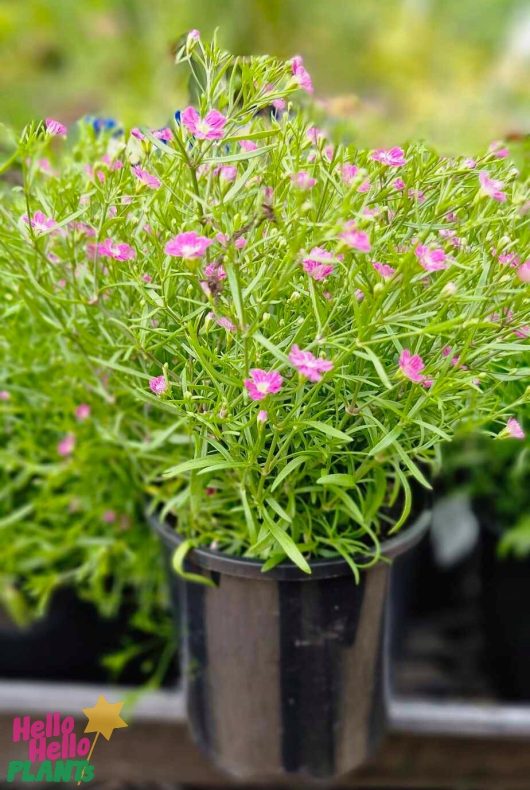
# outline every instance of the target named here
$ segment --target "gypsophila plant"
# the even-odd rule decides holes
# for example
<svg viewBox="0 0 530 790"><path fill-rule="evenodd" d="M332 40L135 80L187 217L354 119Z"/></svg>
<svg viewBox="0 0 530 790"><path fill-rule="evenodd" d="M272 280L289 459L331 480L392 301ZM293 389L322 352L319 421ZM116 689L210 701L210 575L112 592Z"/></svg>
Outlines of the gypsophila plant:
<svg viewBox="0 0 530 790"><path fill-rule="evenodd" d="M164 580L157 543L145 525L143 493L139 461L116 435L124 422L108 405L117 403L118 413L123 410L118 393L114 393L104 371L95 375L85 361L78 358L73 368L64 341L50 326L31 315L26 304L15 299L8 280L1 277L0 315L3 328L0 346L0 605L20 627L46 613L51 596L62 586L74 587L78 596L93 603L103 617L111 617L130 609L129 632L110 660L112 669L118 671L132 658L140 658L145 674L155 680L163 675L174 652L166 600ZM134 428L129 426L129 445L134 443ZM144 442L142 447L149 456L149 448Z"/></svg>
<svg viewBox="0 0 530 790"><path fill-rule="evenodd" d="M356 573L379 560L381 539L405 526L412 510L412 482L428 486L428 466L460 425L490 425L507 413L499 398L503 377L518 377L514 358L526 347L530 312L528 296L528 188L511 165L494 150L475 158L448 159L422 145L363 151L331 142L325 130L312 125L308 96L314 88L300 56L286 63L267 57L239 58L205 42L192 30L176 59L190 67L196 100L161 130L134 129L128 134L89 119L70 130L51 120L24 130L16 156L23 176L13 212L4 213L3 256L21 295L67 339L72 360L80 353L102 368L139 402L183 422L191 446L184 461L181 447L166 447L164 478L176 482L163 510L176 516L184 542L179 562L188 546L209 545L226 552L261 559L265 570L288 558L306 572L312 558L342 555Z"/></svg>
<svg viewBox="0 0 530 790"><path fill-rule="evenodd" d="M524 397L525 382L530 378L530 356L528 351L519 358L519 368L522 378L504 382L501 399L505 403L506 427L493 438L493 429L486 435L467 435L445 449L444 456L443 480L447 486L465 489L476 504L480 518L494 527L499 536L498 552L500 557L511 556L524 558L530 555L530 488L528 484L530 477L530 439L527 432L530 415L530 408ZM513 416L513 405L517 402L521 403L517 417Z"/></svg>

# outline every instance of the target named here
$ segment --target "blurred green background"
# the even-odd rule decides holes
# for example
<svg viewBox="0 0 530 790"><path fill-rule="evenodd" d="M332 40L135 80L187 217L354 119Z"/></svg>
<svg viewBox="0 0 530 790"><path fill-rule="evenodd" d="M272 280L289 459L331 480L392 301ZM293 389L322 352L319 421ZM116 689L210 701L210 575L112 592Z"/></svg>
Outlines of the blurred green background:
<svg viewBox="0 0 530 790"><path fill-rule="evenodd" d="M68 121L87 113L115 115L126 123L161 125L185 99L185 90L173 65L172 46L182 33L195 26L206 38L218 26L222 44L239 53L268 52L286 57L301 53L314 77L317 98L328 100L332 113L349 117L359 142L371 146L395 143L420 135L449 151L470 151L510 132L528 131L530 123L530 0L0 0L0 57L1 121L20 126L31 118L52 115Z"/></svg>

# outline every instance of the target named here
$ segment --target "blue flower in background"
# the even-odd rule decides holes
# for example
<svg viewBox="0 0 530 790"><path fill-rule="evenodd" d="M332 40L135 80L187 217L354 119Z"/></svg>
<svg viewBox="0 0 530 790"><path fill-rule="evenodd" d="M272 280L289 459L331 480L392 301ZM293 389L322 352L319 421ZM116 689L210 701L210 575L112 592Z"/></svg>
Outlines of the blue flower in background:
<svg viewBox="0 0 530 790"><path fill-rule="evenodd" d="M88 116L87 120L92 126L96 134L106 131L113 131L113 136L119 136L123 134L123 130L119 125L116 119L109 117L106 118L102 117L96 117Z"/></svg>

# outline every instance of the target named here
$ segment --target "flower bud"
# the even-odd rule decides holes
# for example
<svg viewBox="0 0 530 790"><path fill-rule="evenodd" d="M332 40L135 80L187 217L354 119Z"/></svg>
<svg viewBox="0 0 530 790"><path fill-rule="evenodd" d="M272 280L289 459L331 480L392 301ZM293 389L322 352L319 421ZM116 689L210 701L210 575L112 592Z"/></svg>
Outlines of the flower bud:
<svg viewBox="0 0 530 790"><path fill-rule="evenodd" d="M442 296L454 296L457 292L457 288L456 284L452 281L449 281L443 288L441 292Z"/></svg>

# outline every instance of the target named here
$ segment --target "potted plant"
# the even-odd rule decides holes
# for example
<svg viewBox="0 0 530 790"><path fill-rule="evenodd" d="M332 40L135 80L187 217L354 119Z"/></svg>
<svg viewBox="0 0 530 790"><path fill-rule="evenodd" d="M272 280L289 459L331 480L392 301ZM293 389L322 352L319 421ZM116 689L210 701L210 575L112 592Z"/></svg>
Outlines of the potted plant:
<svg viewBox="0 0 530 790"><path fill-rule="evenodd" d="M115 422L107 407L118 396L108 378L91 374L90 368L77 359L75 378L62 353L60 337L16 298L10 278L2 278L1 318L4 329L0 343L0 550L2 561L0 577L0 677L96 681L118 676L122 682L155 682L165 676L174 651L165 602L162 565L157 561L158 547L145 524L138 464L115 437ZM153 451L146 442L144 449L147 460ZM134 433L129 429L127 439L133 444Z"/></svg>
<svg viewBox="0 0 530 790"><path fill-rule="evenodd" d="M24 279L24 295L64 326L65 351L74 359L82 351L93 365L103 366L142 403L177 420L191 441L184 461L181 447L166 447L164 476L175 488L156 497L151 517L171 556L179 580L188 710L195 737L220 766L241 777L297 773L326 778L351 770L368 758L385 729L384 623L391 558L413 545L427 525L421 497L411 495L415 483L426 488L440 446L463 423L481 426L498 414L499 360L510 370L510 357L523 347L512 331L530 320L525 270L506 268L497 256L501 234L517 240L522 233L521 204L526 186L491 152L474 160L443 157L422 145L363 151L331 142L299 98L314 90L300 56L285 63L269 57L235 58L191 32L176 57L190 66L198 100L160 130L136 129L119 137L84 123L68 134L74 143L58 148L55 176L44 179L37 171L42 148L67 130L49 121L46 130L27 128L20 142L26 208L12 225L8 267Z"/></svg>
<svg viewBox="0 0 530 790"><path fill-rule="evenodd" d="M528 406L527 378L529 357L527 352L519 358L519 371L526 377L518 381L505 381L501 397L506 404L507 425L501 432L492 424L489 437L473 435L462 440L446 452L446 477L449 485L467 492L472 501L480 529L477 556L480 573L480 591L484 646L484 661L495 689L505 699L530 700L530 685L528 679L528 663L530 659L530 631L527 618L521 615L520 603L530 592L530 493L528 484L530 465L530 444L527 436Z"/></svg>

